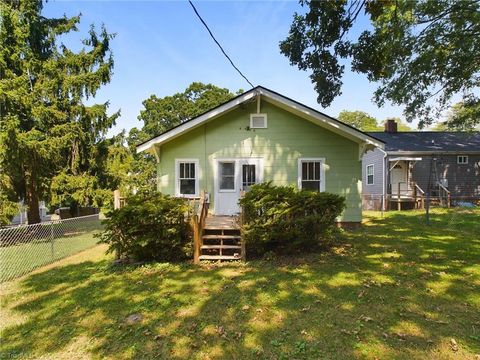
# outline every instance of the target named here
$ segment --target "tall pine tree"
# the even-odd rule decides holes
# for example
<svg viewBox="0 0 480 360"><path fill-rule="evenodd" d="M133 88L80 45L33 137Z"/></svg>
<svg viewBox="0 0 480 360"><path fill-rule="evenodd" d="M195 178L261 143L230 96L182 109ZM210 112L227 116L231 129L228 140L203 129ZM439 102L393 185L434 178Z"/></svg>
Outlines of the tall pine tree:
<svg viewBox="0 0 480 360"><path fill-rule="evenodd" d="M114 63L109 44L113 37L103 26L99 33L91 25L88 38L83 41L83 49L76 53L58 42L58 37L77 30L81 17L46 18L42 16L42 0L3 0L0 5L0 170L10 178L17 197L25 199L28 206L28 223L39 223L38 201L49 197L50 185L54 177L69 175L74 180L86 175L94 161L94 144L102 139L119 114L107 115L108 103L86 106L83 101L95 95L98 89L110 81Z"/></svg>

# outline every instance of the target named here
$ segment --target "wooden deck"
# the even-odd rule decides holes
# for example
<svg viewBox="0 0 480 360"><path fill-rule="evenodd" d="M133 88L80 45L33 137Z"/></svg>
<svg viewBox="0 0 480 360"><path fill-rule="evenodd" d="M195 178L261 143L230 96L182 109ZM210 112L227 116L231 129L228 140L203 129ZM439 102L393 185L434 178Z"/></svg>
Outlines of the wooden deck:
<svg viewBox="0 0 480 360"><path fill-rule="evenodd" d="M235 230L239 229L238 218L239 217L233 216L207 216L206 219L204 229L230 230Z"/></svg>

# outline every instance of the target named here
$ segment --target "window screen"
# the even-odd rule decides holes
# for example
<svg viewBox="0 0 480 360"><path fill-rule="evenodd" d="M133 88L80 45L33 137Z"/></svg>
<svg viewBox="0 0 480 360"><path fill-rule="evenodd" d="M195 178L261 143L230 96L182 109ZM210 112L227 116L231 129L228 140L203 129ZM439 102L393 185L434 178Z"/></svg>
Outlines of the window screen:
<svg viewBox="0 0 480 360"><path fill-rule="evenodd" d="M191 162L179 162L179 189L181 195L195 195L196 191L196 168L195 163Z"/></svg>
<svg viewBox="0 0 480 360"><path fill-rule="evenodd" d="M319 161L302 161L301 166L301 188L311 190L320 191L320 186L321 180L320 176L321 162Z"/></svg>
<svg viewBox="0 0 480 360"><path fill-rule="evenodd" d="M222 190L234 190L235 188L235 162L220 162L219 165L220 180L219 189Z"/></svg>

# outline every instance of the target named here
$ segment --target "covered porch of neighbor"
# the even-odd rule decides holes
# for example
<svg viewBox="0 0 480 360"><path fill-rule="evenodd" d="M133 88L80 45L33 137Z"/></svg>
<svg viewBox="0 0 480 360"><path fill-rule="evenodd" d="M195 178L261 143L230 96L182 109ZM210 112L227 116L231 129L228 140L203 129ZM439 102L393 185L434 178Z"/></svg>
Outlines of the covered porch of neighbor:
<svg viewBox="0 0 480 360"><path fill-rule="evenodd" d="M421 188L413 179L414 166L417 161L423 161L421 157L398 156L389 158L387 164L387 185L386 204L388 209L397 210L420 208L424 208L427 196L432 203L443 205L450 207L450 191L441 183L432 179L430 189ZM428 190L431 193L427 194Z"/></svg>
<svg viewBox="0 0 480 360"><path fill-rule="evenodd" d="M387 207L390 209L403 210L401 209L423 208L425 199L425 190L420 187L417 183L412 180L412 170L415 163L422 160L422 157L405 157L395 157L389 158L386 165L387 167L387 192L386 196L387 200Z"/></svg>

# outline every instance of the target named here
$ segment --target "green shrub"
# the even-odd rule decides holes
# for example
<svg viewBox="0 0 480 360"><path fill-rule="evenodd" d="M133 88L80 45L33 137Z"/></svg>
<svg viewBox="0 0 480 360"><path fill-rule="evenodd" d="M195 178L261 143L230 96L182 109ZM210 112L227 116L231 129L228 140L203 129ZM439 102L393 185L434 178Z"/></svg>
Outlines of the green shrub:
<svg viewBox="0 0 480 360"><path fill-rule="evenodd" d="M115 252L123 259L138 261L175 261L184 259L192 254L192 245L191 236L186 215L190 209L185 199L176 198L158 193L150 193L132 196L128 198L124 207L109 212L104 222L105 230L100 237L100 242L108 244L110 252Z"/></svg>
<svg viewBox="0 0 480 360"><path fill-rule="evenodd" d="M242 229L249 255L261 255L270 251L277 253L289 253L304 250L313 250L319 247L326 234L334 229L336 219L343 211L345 207L345 198L339 195L323 192L317 192L305 190L297 190L292 187L273 186L269 183L253 185L240 201L244 214Z"/></svg>

